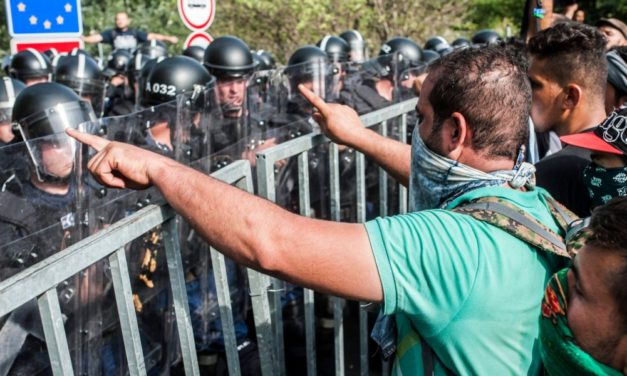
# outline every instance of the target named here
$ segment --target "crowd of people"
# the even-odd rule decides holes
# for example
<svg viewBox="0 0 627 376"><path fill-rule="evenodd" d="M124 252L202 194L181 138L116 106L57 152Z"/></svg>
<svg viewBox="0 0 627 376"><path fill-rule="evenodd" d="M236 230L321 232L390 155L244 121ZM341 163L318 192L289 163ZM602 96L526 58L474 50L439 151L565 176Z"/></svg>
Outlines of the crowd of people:
<svg viewBox="0 0 627 376"><path fill-rule="evenodd" d="M356 29L328 36L294 51L285 65L278 65L269 51L252 49L237 36L219 36L206 48L193 46L173 56L163 42L177 43L175 37L131 29L125 12L115 15L116 28L84 37L86 43L110 43L114 49L106 61L100 61L81 48L66 54L28 49L6 58L0 90L0 280L4 280L151 203L168 202L185 220L177 224L198 361L205 374L227 374L224 340L209 245L224 254L242 374L259 375L260 367L244 266L253 268L287 281L281 299L289 374L304 374L306 365L303 287L320 292L316 305L320 373L331 356L329 295L380 304L379 316L372 316L372 337L384 359L393 360L394 374L627 374L627 27L620 19L603 18L594 27L583 23L581 11L571 8L572 15L552 15L545 26L530 10L525 38L504 39L491 29L449 42L439 35L427 39L423 46L406 37L389 38L370 59L367 42ZM102 262L58 286L76 373L123 374L126 368L107 264ZM163 251L165 233L157 227L127 247L135 304L148 369L157 374L182 372ZM257 152L318 131L339 145L340 222L335 221L329 203L329 147L321 144L308 152L310 207L301 207L297 159L291 158L275 164L276 205L208 176L237 160L248 160L255 170ZM0 319L0 376L49 373L49 363L35 301ZM358 116L409 100L418 100L404 128L400 121L389 121L378 129L364 128ZM356 152L366 155L366 223L357 223ZM398 209L400 200L396 184L380 187L379 167L408 189L408 213L380 208L382 194Z"/></svg>

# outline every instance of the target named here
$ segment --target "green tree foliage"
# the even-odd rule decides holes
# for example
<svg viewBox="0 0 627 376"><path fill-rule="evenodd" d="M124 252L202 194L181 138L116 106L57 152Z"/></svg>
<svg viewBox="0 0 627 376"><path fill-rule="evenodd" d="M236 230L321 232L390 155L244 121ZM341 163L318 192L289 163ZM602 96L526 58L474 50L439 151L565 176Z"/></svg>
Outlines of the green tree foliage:
<svg viewBox="0 0 627 376"><path fill-rule="evenodd" d="M297 47L308 44L314 44L326 34L338 34L347 29L354 28L360 30L368 40L371 54L376 54L382 42L394 36L408 36L421 44L430 36L441 35L450 40L460 36L469 37L474 31L485 28L493 28L505 36L508 26L514 36L518 33L525 0L217 0L216 19L208 32L215 37L229 34L238 36L246 41L252 48L269 50L275 54L279 61L284 62ZM177 36L180 40L178 44L169 48L172 53L180 53L184 41L189 33L179 18L175 0L82 0L84 33L97 32L113 26L113 19L116 12L127 11L132 19L132 26L149 31ZM588 11L588 23L593 21L607 14L627 21L627 2L618 0L582 0L581 7ZM7 54L9 49L9 38L6 25L4 5L0 11L0 53ZM97 53L96 46L87 46L91 52ZM105 48L104 54L110 52Z"/></svg>

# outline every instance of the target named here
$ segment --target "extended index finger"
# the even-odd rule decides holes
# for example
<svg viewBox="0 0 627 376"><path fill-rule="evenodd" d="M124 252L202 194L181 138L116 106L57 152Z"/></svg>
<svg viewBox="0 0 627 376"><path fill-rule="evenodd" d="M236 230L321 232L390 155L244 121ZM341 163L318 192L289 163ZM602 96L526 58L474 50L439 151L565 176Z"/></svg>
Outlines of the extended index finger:
<svg viewBox="0 0 627 376"><path fill-rule="evenodd" d="M111 142L107 140L98 136L82 132L72 128L67 128L66 133L80 142L88 145L93 148L98 152L108 145Z"/></svg>
<svg viewBox="0 0 627 376"><path fill-rule="evenodd" d="M326 117L330 113L330 108L327 103L312 91L302 84L299 84L298 87L302 95L321 113Z"/></svg>

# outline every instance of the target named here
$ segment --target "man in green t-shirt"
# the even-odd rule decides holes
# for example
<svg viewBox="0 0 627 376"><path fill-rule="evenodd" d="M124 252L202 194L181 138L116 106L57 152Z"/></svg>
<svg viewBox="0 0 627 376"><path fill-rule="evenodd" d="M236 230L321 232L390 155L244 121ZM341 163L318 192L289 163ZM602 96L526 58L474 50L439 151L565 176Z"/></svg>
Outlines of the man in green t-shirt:
<svg viewBox="0 0 627 376"><path fill-rule="evenodd" d="M397 328L395 374L416 375L431 364L438 374L446 368L460 374L538 374L540 368L537 347L539 311L543 288L550 275L560 267L560 261L503 232L498 228L465 215L445 210L477 197L496 196L523 209L555 232L559 230L548 210L543 191L533 189L533 166L522 163L532 92L518 54L498 45L454 52L432 66L416 108L421 120L410 146L380 136L362 126L356 112L345 106L326 103L302 86L301 93L319 110L314 116L331 139L363 152L409 187L413 213L360 224L336 223L297 216L265 201L203 175L166 158L129 146L73 131L67 133L100 151L89 163L90 172L106 186L140 188L156 185L171 205L198 230L210 244L234 260L299 285L351 299L383 303L384 313L394 315ZM423 349L431 351L434 357L423 357Z"/></svg>

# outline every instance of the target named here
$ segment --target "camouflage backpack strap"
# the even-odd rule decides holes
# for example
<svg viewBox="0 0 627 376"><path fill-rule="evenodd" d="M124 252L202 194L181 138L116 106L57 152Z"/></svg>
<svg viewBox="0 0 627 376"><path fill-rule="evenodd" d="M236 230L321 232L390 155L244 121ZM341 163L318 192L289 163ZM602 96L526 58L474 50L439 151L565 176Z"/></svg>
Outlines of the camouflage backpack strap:
<svg viewBox="0 0 627 376"><path fill-rule="evenodd" d="M477 220L488 223L499 228L513 236L541 250L563 257L569 258L565 243L564 238L515 205L505 200L495 197L484 197L452 209L456 212L469 215Z"/></svg>
<svg viewBox="0 0 627 376"><path fill-rule="evenodd" d="M557 201L553 197L549 195L543 195L555 220L565 234L566 234L569 228L570 224L574 222L579 219L579 217Z"/></svg>

